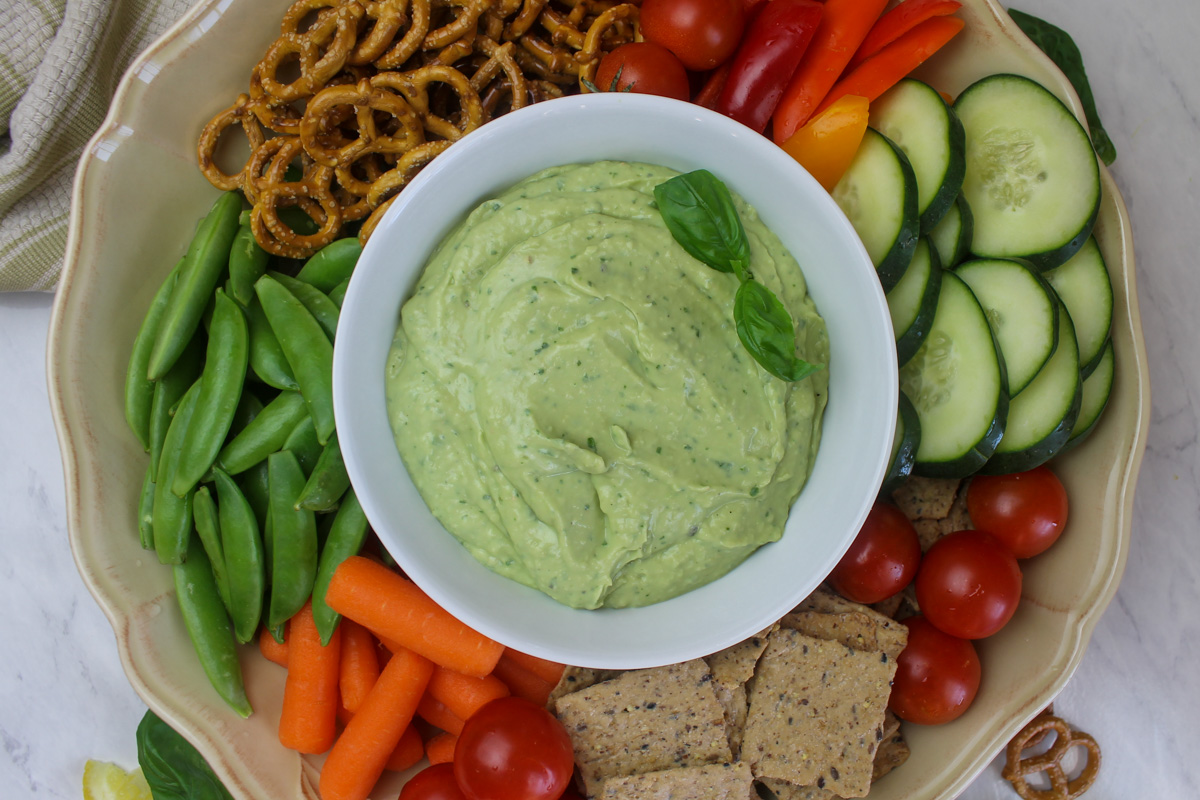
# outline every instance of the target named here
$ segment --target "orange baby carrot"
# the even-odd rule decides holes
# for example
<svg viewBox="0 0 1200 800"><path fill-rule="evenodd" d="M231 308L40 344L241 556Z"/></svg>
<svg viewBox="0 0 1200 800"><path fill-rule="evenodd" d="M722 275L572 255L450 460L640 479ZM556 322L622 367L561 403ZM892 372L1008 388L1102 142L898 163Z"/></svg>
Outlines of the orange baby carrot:
<svg viewBox="0 0 1200 800"><path fill-rule="evenodd" d="M460 720L467 720L481 707L491 701L510 694L509 688L498 678L492 675L481 678L465 675L439 666L435 668L426 693L441 703Z"/></svg>
<svg viewBox="0 0 1200 800"><path fill-rule="evenodd" d="M433 664L427 659L408 650L400 649L383 670L371 691L333 746L321 771L319 788L322 800L365 800L409 727L414 713L432 674Z"/></svg>
<svg viewBox="0 0 1200 800"><path fill-rule="evenodd" d="M285 624L284 642L280 643L276 641L268 629L264 627L261 632L259 639L259 648L261 653L266 659L287 668L288 651L287 628Z"/></svg>
<svg viewBox="0 0 1200 800"><path fill-rule="evenodd" d="M427 722L447 732L457 735L462 731L464 721L453 713L440 701L433 697L427 692L421 699L417 707L416 713Z"/></svg>
<svg viewBox="0 0 1200 800"><path fill-rule="evenodd" d="M404 731L398 744L389 756L384 769L391 771L403 771L419 762L425 754L424 744L417 729L411 723Z"/></svg>
<svg viewBox="0 0 1200 800"><path fill-rule="evenodd" d="M565 665L520 652L507 647L504 656L551 684L557 684L565 669Z"/></svg>
<svg viewBox="0 0 1200 800"><path fill-rule="evenodd" d="M852 70L865 59L875 54L920 23L934 16L943 16L952 14L962 6L957 0L905 0L881 16L868 33L856 53L847 66L847 70Z"/></svg>
<svg viewBox="0 0 1200 800"><path fill-rule="evenodd" d="M455 748L458 741L458 736L447 732L443 732L431 738L425 745L425 751L431 765L453 761Z"/></svg>
<svg viewBox="0 0 1200 800"><path fill-rule="evenodd" d="M545 705L555 684L550 683L515 662L506 653L497 664L493 674L506 684L513 695L521 697L541 706Z"/></svg>
<svg viewBox="0 0 1200 800"><path fill-rule="evenodd" d="M307 602L289 623L288 668L279 727L279 740L284 746L302 753L319 754L329 749L336 735L336 721L339 702L338 691L341 640L340 631L335 631L328 645L322 646L312 613L311 602Z"/></svg>
<svg viewBox="0 0 1200 800"><path fill-rule="evenodd" d="M386 638L439 664L465 674L483 677L491 672L503 651L503 646L468 627L439 606L411 581L364 557L352 556L344 561L335 572L326 594L326 603L337 612L360 623L382 638Z"/></svg>
<svg viewBox="0 0 1200 800"><path fill-rule="evenodd" d="M375 639L367 629L349 619L344 618L339 626L342 630L342 643L339 682L342 703L350 713L356 712L380 674L380 669Z"/></svg>

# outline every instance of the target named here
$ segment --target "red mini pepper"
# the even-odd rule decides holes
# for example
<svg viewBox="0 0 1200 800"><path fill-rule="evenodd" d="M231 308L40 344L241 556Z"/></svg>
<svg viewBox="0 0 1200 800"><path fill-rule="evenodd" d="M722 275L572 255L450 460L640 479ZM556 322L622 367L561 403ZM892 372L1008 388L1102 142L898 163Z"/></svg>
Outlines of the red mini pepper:
<svg viewBox="0 0 1200 800"><path fill-rule="evenodd" d="M733 59L728 78L717 100L715 109L759 132L763 131L804 53L821 19L823 6L814 0L772 0L758 9Z"/></svg>

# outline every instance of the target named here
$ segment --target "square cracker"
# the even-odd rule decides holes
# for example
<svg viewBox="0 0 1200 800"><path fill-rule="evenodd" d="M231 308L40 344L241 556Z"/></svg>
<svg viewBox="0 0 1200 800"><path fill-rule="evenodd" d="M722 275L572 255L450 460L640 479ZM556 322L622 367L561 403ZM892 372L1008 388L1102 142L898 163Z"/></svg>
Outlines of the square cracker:
<svg viewBox="0 0 1200 800"><path fill-rule="evenodd" d="M776 800L841 800L832 792L814 785L806 786L797 786L781 779L766 778L760 782L775 796Z"/></svg>
<svg viewBox="0 0 1200 800"><path fill-rule="evenodd" d="M678 767L728 762L733 759L726 736L724 712L715 692L711 672L703 660L698 659L657 668L626 672L615 678L557 699L557 715L572 740L576 758L588 795L596 795L603 780Z"/></svg>
<svg viewBox="0 0 1200 800"><path fill-rule="evenodd" d="M748 698L746 685L739 683L732 689L720 684L714 684L718 699L724 711L726 732L732 756L735 760L740 758L740 753L748 710Z"/></svg>
<svg viewBox="0 0 1200 800"><path fill-rule="evenodd" d="M766 648L768 636L776 626L772 626L745 640L708 656L704 660L710 667L714 680L727 687L732 688L749 680L753 675L758 660Z"/></svg>
<svg viewBox="0 0 1200 800"><path fill-rule="evenodd" d="M907 627L870 609L863 607L862 611L849 611L830 613L810 610L791 612L780 621L781 627L791 628L811 637L839 642L849 648L884 653L889 659L896 659L907 643Z"/></svg>
<svg viewBox="0 0 1200 800"><path fill-rule="evenodd" d="M862 797L869 791L873 761L896 667L895 659L883 658L879 652L852 649L839 642L809 637L791 628L782 628L771 636L750 692L749 710L741 757L749 762L756 777L783 780L800 787L816 785L843 797Z"/></svg>
<svg viewBox="0 0 1200 800"><path fill-rule="evenodd" d="M738 762L678 768L607 780L600 785L599 800L750 800L754 799L753 780L748 764Z"/></svg>
<svg viewBox="0 0 1200 800"><path fill-rule="evenodd" d="M620 670L603 670L572 666L566 666L558 682L552 690L546 704L547 709L553 713L559 698L611 679L621 674Z"/></svg>
<svg viewBox="0 0 1200 800"><path fill-rule="evenodd" d="M940 479L911 476L892 493L892 499L909 520L928 519L943 519L948 515L960 484L960 479Z"/></svg>
<svg viewBox="0 0 1200 800"><path fill-rule="evenodd" d="M872 782L876 781L904 763L909 758L911 751L898 725L889 735L885 736L876 753L873 764Z"/></svg>

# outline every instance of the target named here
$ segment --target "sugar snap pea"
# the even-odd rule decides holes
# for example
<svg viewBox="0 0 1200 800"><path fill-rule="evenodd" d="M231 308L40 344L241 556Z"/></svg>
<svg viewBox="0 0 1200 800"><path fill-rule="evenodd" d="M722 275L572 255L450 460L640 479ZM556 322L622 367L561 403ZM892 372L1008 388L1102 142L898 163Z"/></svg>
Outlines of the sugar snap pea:
<svg viewBox="0 0 1200 800"><path fill-rule="evenodd" d="M124 409L127 422L137 438L148 452L150 448L150 422L155 383L147 378L148 363L169 298L179 274L179 264L175 265L158 289L145 316L136 336L127 370L124 391Z"/></svg>
<svg viewBox="0 0 1200 800"><path fill-rule="evenodd" d="M369 528L368 522L353 490L349 489L345 493L321 552L312 594L312 609L315 622L323 644L328 644L341 616L325 603L325 595L335 570L347 558L358 553L362 546Z"/></svg>
<svg viewBox="0 0 1200 800"><path fill-rule="evenodd" d="M137 521L140 545L145 549L150 550L154 549L153 526L153 503L155 488L154 473L148 466L143 482L137 510Z"/></svg>
<svg viewBox="0 0 1200 800"><path fill-rule="evenodd" d="M357 237L348 237L336 240L323 248L309 258L295 277L313 286L328 294L336 285L348 280L362 251L362 246Z"/></svg>
<svg viewBox="0 0 1200 800"><path fill-rule="evenodd" d="M330 298L314 286L281 273L272 271L268 273L292 293L316 319L332 343L335 336L338 322L339 308Z"/></svg>
<svg viewBox="0 0 1200 800"><path fill-rule="evenodd" d="M351 485L341 453L336 430L330 438L313 468L297 502L299 507L315 511L329 511L336 507L340 499Z"/></svg>
<svg viewBox="0 0 1200 800"><path fill-rule="evenodd" d="M245 644L253 639L260 621L265 587L265 567L263 559L263 545L256 516L249 502L232 478L220 468L214 468L213 473L219 501L218 505L222 547L224 554L230 601L230 612L237 640Z"/></svg>
<svg viewBox="0 0 1200 800"><path fill-rule="evenodd" d="M295 455L303 473L306 479L311 474L323 451L322 446L317 439L316 432L310 418L306 417L297 424L283 445L282 449L289 450ZM294 499L298 502L298 496Z"/></svg>
<svg viewBox="0 0 1200 800"><path fill-rule="evenodd" d="M291 618L311 596L318 561L316 524L313 512L295 509L295 501L304 485L304 477L296 457L291 451L283 450L270 456L268 461L271 496L270 506L271 546L271 585L267 625L272 628Z"/></svg>
<svg viewBox="0 0 1200 800"><path fill-rule="evenodd" d="M230 192L220 196L200 225L188 249L177 281L170 295L148 363L147 378L155 380L164 376L181 354L194 334L216 286L228 262L231 243L238 228L238 218L241 208L241 195Z"/></svg>
<svg viewBox="0 0 1200 800"><path fill-rule="evenodd" d="M233 476L238 474L263 461L272 453L282 449L288 438L299 422L307 418L306 403L300 394L285 390L264 407L262 411L221 449L217 458L217 465Z"/></svg>
<svg viewBox="0 0 1200 800"><path fill-rule="evenodd" d="M254 392L244 388L230 427L230 436L235 436L243 430L264 408L263 403Z"/></svg>
<svg viewBox="0 0 1200 800"><path fill-rule="evenodd" d="M214 579L223 604L228 611L232 610L231 599L226 568L226 561L222 544L222 533L218 516L218 509L207 486L202 486L195 490L193 497L193 514L195 529L210 562Z"/></svg>
<svg viewBox="0 0 1200 800"><path fill-rule="evenodd" d="M253 234L251 226L248 219L240 224L231 246L229 257L229 296L243 307L248 307L255 297L253 286L255 281L265 273L270 255L258 243Z"/></svg>
<svg viewBox="0 0 1200 800"><path fill-rule="evenodd" d="M261 306L256 297L247 308L247 313L250 337L250 365L254 375L260 380L269 385L282 390L298 390L299 386L288 363L278 340Z"/></svg>
<svg viewBox="0 0 1200 800"><path fill-rule="evenodd" d="M202 372L205 348L203 338L197 336L189 345L173 367L163 378L155 383L154 395L152 404L149 429L151 470L157 477L159 461L164 439L172 420L175 408L185 393L197 380Z"/></svg>
<svg viewBox="0 0 1200 800"><path fill-rule="evenodd" d="M346 292L349 286L349 279L335 286L328 294L329 297L340 310L343 304Z"/></svg>
<svg viewBox="0 0 1200 800"><path fill-rule="evenodd" d="M268 517L269 499L268 466L266 459L243 472L238 476L237 483L243 494L249 502L259 526L264 532Z"/></svg>
<svg viewBox="0 0 1200 800"><path fill-rule="evenodd" d="M182 445L199 395L200 381L196 381L186 393L175 414L166 435L156 477L153 513L153 528L155 549L160 561L166 564L176 564L183 560L187 552L192 526L192 491L180 497L170 491L182 452Z"/></svg>
<svg viewBox="0 0 1200 800"><path fill-rule="evenodd" d="M220 696L242 717L247 717L253 712L246 696L231 624L217 588L209 561L203 547L194 540L186 552L186 559L172 568L177 600L188 632L204 672Z"/></svg>
<svg viewBox="0 0 1200 800"><path fill-rule="evenodd" d="M176 495L182 496L196 485L213 464L229 431L242 392L248 360L248 334L245 316L239 306L219 288L215 293L216 306L208 343L205 366L200 381L200 390L193 416L193 422L188 429L178 467L171 488Z"/></svg>
<svg viewBox="0 0 1200 800"><path fill-rule="evenodd" d="M332 394L332 344L318 322L296 297L281 284L269 276L263 276L255 285L259 300L299 385L315 427L319 442L324 446L335 427Z"/></svg>

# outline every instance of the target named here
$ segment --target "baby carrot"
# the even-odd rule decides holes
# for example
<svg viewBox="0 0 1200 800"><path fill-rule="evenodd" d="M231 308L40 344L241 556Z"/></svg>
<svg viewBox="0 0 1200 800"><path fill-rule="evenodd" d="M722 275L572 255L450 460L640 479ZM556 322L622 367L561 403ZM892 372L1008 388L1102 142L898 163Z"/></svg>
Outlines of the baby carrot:
<svg viewBox="0 0 1200 800"><path fill-rule="evenodd" d="M424 692L433 670L433 662L409 650L400 649L381 673L379 679L332 748L321 771L319 788L322 800L365 800L384 769L388 760L409 727L418 703Z"/></svg>
<svg viewBox="0 0 1200 800"><path fill-rule="evenodd" d="M342 631L342 642L339 684L342 702L348 712L354 713L360 708L366 696L379 677L380 671L375 639L367 629L350 620L346 620L339 627Z"/></svg>
<svg viewBox="0 0 1200 800"><path fill-rule="evenodd" d="M440 702L459 719L464 720L468 719L481 707L491 701L511 694L508 688L499 678L490 675L481 678L465 675L439 666L435 668L426 693Z"/></svg>
<svg viewBox="0 0 1200 800"><path fill-rule="evenodd" d="M312 615L310 603L306 603L289 621L288 668L279 726L279 740L284 746L302 753L319 754L329 749L335 740L341 641L341 637L336 630L328 645L322 646Z"/></svg>
<svg viewBox="0 0 1200 800"><path fill-rule="evenodd" d="M552 683L548 682L514 661L507 654L500 659L495 668L493 675L503 681L510 690L512 695L524 698L543 707L547 702L556 682Z"/></svg>
<svg viewBox="0 0 1200 800"><path fill-rule="evenodd" d="M520 652L507 647L503 656L523 667L549 683L555 684L560 680L565 669L565 665Z"/></svg>
<svg viewBox="0 0 1200 800"><path fill-rule="evenodd" d="M432 737L425 745L425 751L431 765L453 761L455 748L458 741L458 736L447 732L443 732Z"/></svg>
<svg viewBox="0 0 1200 800"><path fill-rule="evenodd" d="M277 642L268 628L264 627L259 635L259 648L262 655L267 659L286 668L288 664L288 656L289 646L285 629L285 638L283 642Z"/></svg>
<svg viewBox="0 0 1200 800"><path fill-rule="evenodd" d="M326 603L335 611L362 624L382 638L387 638L441 665L465 674L480 677L490 674L505 647L463 624L439 606L412 582L383 566L361 556L350 556L336 569L326 593Z"/></svg>
<svg viewBox="0 0 1200 800"><path fill-rule="evenodd" d="M386 770L399 772L405 770L419 762L425 754L424 745L417 729L411 723L403 733L398 744L389 756L385 766Z"/></svg>
<svg viewBox="0 0 1200 800"><path fill-rule="evenodd" d="M441 702L426 692L417 706L416 713L427 722L445 731L457 735L463 730L464 721L452 712Z"/></svg>

